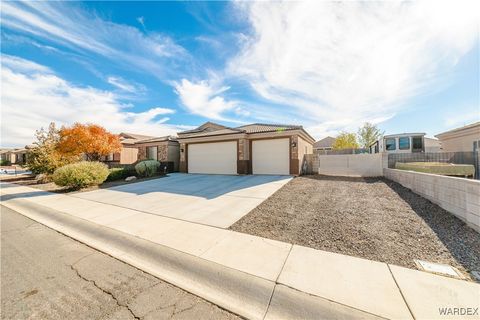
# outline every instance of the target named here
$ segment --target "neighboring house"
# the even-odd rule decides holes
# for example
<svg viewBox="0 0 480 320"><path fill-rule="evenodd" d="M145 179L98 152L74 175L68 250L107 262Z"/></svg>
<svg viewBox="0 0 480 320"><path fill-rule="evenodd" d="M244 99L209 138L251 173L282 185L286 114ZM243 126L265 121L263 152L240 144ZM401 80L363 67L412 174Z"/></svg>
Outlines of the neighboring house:
<svg viewBox="0 0 480 320"><path fill-rule="evenodd" d="M435 135L440 141L442 146L443 152L467 152L476 151L480 150L480 122L475 122L475 123L458 128Z"/></svg>
<svg viewBox="0 0 480 320"><path fill-rule="evenodd" d="M296 175L300 174L305 154L312 154L315 140L304 130L302 126L290 125L258 124L258 123L232 128L210 122L208 122L195 129L178 133L178 140L180 144L180 171L191 173L222 174L261 174Z"/></svg>
<svg viewBox="0 0 480 320"><path fill-rule="evenodd" d="M3 162L7 162L5 161L11 162L11 151L12 149L3 148L1 149L0 150L0 161Z"/></svg>
<svg viewBox="0 0 480 320"><path fill-rule="evenodd" d="M384 152L389 153L404 153L425 152L425 144L424 139L425 133L404 133L400 134L396 134L388 135L382 137L378 140L369 146L369 153L380 153Z"/></svg>
<svg viewBox="0 0 480 320"><path fill-rule="evenodd" d="M21 165L26 164L27 158L28 148L29 150L30 146L26 146L23 148L1 149L0 152L0 160L3 161L7 161L11 163L9 164L17 164Z"/></svg>
<svg viewBox="0 0 480 320"><path fill-rule="evenodd" d="M119 134L122 147L120 151L121 152L113 153L101 160L109 163L128 164L134 163L140 160L149 159L157 160L163 163L169 163L170 166L169 171L178 171L179 163L179 144L176 138L169 136L161 137L157 137L128 133L121 133Z"/></svg>
<svg viewBox="0 0 480 320"><path fill-rule="evenodd" d="M333 145L336 139L334 137L328 136L314 143L313 147L313 151L314 150L328 151L333 149Z"/></svg>
<svg viewBox="0 0 480 320"><path fill-rule="evenodd" d="M441 152L442 150L441 142L437 139L430 138L424 137L425 151L426 152Z"/></svg>

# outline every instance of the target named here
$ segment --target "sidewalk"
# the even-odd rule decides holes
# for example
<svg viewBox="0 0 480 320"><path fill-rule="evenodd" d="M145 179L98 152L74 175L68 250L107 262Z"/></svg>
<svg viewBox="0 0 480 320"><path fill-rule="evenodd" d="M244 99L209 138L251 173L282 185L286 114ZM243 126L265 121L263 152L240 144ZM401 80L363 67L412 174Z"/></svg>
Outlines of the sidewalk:
<svg viewBox="0 0 480 320"><path fill-rule="evenodd" d="M1 184L2 204L46 225L144 270L245 317L254 319L305 318L351 318L428 319L459 319L458 315L442 316L439 308L478 308L480 304L480 285L387 264L329 252L317 250L222 229L155 215L66 195L44 192L36 189L9 184ZM479 319L478 313L464 318Z"/></svg>

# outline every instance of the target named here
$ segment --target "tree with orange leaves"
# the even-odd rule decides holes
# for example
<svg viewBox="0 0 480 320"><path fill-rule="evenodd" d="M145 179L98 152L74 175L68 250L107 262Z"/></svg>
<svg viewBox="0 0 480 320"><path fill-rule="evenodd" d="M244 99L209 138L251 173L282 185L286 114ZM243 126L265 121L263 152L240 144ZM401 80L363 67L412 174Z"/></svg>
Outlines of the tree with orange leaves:
<svg viewBox="0 0 480 320"><path fill-rule="evenodd" d="M121 144L118 136L109 132L104 128L98 125L92 124L84 124L76 123L70 127L62 127L60 131L60 138L57 147L58 151L65 154L76 155L84 155L88 161L98 161L103 156L109 155L110 153L119 152L121 148Z"/></svg>

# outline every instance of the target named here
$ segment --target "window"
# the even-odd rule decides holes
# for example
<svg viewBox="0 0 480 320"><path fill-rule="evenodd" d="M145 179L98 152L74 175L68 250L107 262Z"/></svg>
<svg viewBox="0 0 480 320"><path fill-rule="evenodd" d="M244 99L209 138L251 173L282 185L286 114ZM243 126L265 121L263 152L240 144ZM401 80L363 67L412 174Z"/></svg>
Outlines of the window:
<svg viewBox="0 0 480 320"><path fill-rule="evenodd" d="M419 152L423 151L423 137L412 137L412 152Z"/></svg>
<svg viewBox="0 0 480 320"><path fill-rule="evenodd" d="M408 137L400 137L399 140L399 149L402 150L406 150L410 149L410 138Z"/></svg>
<svg viewBox="0 0 480 320"><path fill-rule="evenodd" d="M152 146L154 147L147 147L147 159L156 160L157 160L157 146Z"/></svg>
<svg viewBox="0 0 480 320"><path fill-rule="evenodd" d="M395 138L387 138L385 141L386 149L387 151L396 150L396 142Z"/></svg>

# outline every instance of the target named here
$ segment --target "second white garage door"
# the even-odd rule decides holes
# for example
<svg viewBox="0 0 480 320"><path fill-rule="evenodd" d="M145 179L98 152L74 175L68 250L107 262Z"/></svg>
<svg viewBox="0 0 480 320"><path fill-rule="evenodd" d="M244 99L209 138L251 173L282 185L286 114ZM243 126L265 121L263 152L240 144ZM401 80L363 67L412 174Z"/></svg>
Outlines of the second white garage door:
<svg viewBox="0 0 480 320"><path fill-rule="evenodd" d="M237 141L230 141L228 142L209 143L191 144L188 145L188 172L191 173L220 174L237 174Z"/></svg>
<svg viewBox="0 0 480 320"><path fill-rule="evenodd" d="M289 175L289 168L290 157L289 152L289 138L284 139L279 139L257 140L252 141L252 168L253 174L268 174Z"/></svg>

